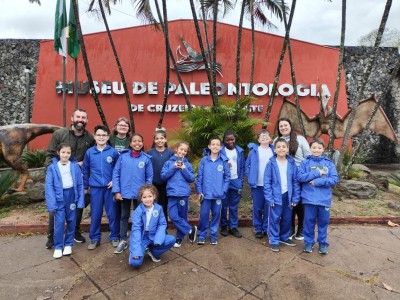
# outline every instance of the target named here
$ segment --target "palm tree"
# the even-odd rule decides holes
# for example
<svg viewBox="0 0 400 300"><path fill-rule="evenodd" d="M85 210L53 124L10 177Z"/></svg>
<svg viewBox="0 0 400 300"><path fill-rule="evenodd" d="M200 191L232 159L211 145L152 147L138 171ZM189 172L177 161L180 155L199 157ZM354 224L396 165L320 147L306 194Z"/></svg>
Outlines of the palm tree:
<svg viewBox="0 0 400 300"><path fill-rule="evenodd" d="M343 67L344 49L345 36L346 26L346 0L342 0L342 14L341 29L340 52L339 56L338 69L336 81L335 92L333 103L332 112L332 117L330 127L330 135L328 149L328 153L332 158L333 152L334 138L335 138L334 134L336 125L336 115L339 95L339 91L341 82L341 75Z"/></svg>
<svg viewBox="0 0 400 300"><path fill-rule="evenodd" d="M125 78L121 64L116 50L115 46L108 24L104 10L102 2L102 0L98 0L98 3L103 21L105 25L107 34L109 39L112 50L117 64L122 83L126 100L131 127L131 133L135 132L135 128L133 112L132 111L130 98ZM110 4L109 1L105 1L105 4L109 14L111 14ZM89 6L89 7L88 11L92 11L93 6L96 0L92 0Z"/></svg>
<svg viewBox="0 0 400 300"><path fill-rule="evenodd" d="M347 147L347 143L349 138L350 130L352 126L354 120L357 107L360 101L363 99L364 95L365 88L372 70L382 37L389 14L392 3L392 0L387 0L379 28L374 46L366 67L363 78L361 84L359 88L357 97L351 106L351 111L349 117L348 123L343 137L343 141L338 162L339 167L343 164L343 160ZM343 171L341 170L339 174L343 176Z"/></svg>
<svg viewBox="0 0 400 300"><path fill-rule="evenodd" d="M264 123L263 128L265 129L268 123L267 123L269 119L273 104L276 92L282 66L287 46L289 39L289 34L291 26L295 8L296 4L296 0L293 0L291 6L289 18L287 26L285 26L285 35L279 60L277 70L275 76L270 98L269 102L264 119ZM286 12L286 8L284 12L285 14Z"/></svg>
<svg viewBox="0 0 400 300"><path fill-rule="evenodd" d="M82 33L80 20L78 7L77 4L77 0L71 0L71 3L73 6L74 13L75 15L77 32L80 46L82 53L82 57L84 62L86 73L89 83L90 90L95 102L95 104L103 124L108 127L108 125L103 111L99 100L97 96L93 82L92 74L91 73L88 59L84 41Z"/></svg>

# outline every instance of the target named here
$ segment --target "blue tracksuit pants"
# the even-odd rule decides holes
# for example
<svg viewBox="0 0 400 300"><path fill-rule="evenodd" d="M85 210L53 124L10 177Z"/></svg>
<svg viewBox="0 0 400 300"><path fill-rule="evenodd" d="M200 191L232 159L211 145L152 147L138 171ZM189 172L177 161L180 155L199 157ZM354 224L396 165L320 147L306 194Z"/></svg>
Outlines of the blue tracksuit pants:
<svg viewBox="0 0 400 300"><path fill-rule="evenodd" d="M318 240L319 245L324 245L329 246L329 243L327 241L327 231L330 220L330 208L328 207L317 205L308 204L304 204L304 211L305 215L303 235L304 235L304 243L314 245L315 226L317 223L318 229L318 237L317 242Z"/></svg>
<svg viewBox="0 0 400 300"><path fill-rule="evenodd" d="M279 244L279 240L284 241L288 240L290 234L292 210L291 206L289 206L288 193L284 193L282 196L282 205L275 204L272 208L270 206L268 222L269 220L269 229L268 233L269 241L270 245L275 245Z"/></svg>
<svg viewBox="0 0 400 300"><path fill-rule="evenodd" d="M91 220L89 236L92 241L101 241L101 222L103 211L103 205L105 208L106 214L109 222L110 240L118 240L120 232L120 217L116 202L113 199L113 195L110 188L104 187L90 187Z"/></svg>
<svg viewBox="0 0 400 300"><path fill-rule="evenodd" d="M204 199L200 207L200 215L198 229L198 239L205 240L207 236L208 229L210 229L210 239L214 240L218 240L218 231L220 219L221 211L222 204L220 199ZM212 215L211 220L211 225L209 218L210 210Z"/></svg>
<svg viewBox="0 0 400 300"><path fill-rule="evenodd" d="M252 218L254 231L256 232L260 232L264 231L266 234L268 231L268 224L269 206L266 202L264 196L263 186L257 186L257 188L251 188L251 192L253 204Z"/></svg>
<svg viewBox="0 0 400 300"><path fill-rule="evenodd" d="M171 235L167 234L166 235L164 243L160 245L155 246L152 240L149 239L149 237L148 232L145 232L142 239L142 244L141 244L143 252L144 254L146 248L149 248L149 251L157 258L158 258L164 253L170 249L172 248L176 241L175 237ZM137 267L141 266L143 262L144 256L141 256L137 259L134 258L130 252L128 264L132 267Z"/></svg>
<svg viewBox="0 0 400 300"><path fill-rule="evenodd" d="M238 226L238 207L240 202L241 196L236 189L228 189L227 196L226 198L222 200L221 217L220 224L221 228L223 226L228 226L231 228L237 228ZM228 210L229 212L229 221L228 218Z"/></svg>
<svg viewBox="0 0 400 300"><path fill-rule="evenodd" d="M188 223L188 197L168 197L168 205L169 217L177 229L176 239L182 239L191 231L191 227Z"/></svg>
<svg viewBox="0 0 400 300"><path fill-rule="evenodd" d="M73 188L63 189L63 197L64 201L57 201L57 208L54 215L54 248L58 250L63 249L64 246L73 246L74 240L75 229L76 219L76 206ZM64 238L64 227L65 221L67 224L66 230Z"/></svg>
<svg viewBox="0 0 400 300"><path fill-rule="evenodd" d="M138 205L138 201L135 199L125 199L125 197L122 201L118 201L120 202L121 209L120 228L120 239L127 241L128 223L129 219L131 210L131 205L132 201L135 210Z"/></svg>

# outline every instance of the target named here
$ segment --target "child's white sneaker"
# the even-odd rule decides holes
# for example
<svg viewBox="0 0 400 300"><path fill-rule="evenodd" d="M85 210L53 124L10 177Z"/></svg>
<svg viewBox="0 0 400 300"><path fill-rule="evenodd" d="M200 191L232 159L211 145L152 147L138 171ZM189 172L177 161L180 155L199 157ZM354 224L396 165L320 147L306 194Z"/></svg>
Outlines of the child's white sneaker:
<svg viewBox="0 0 400 300"><path fill-rule="evenodd" d="M70 246L65 246L63 251L63 255L65 256L73 254L72 253L72 247Z"/></svg>
<svg viewBox="0 0 400 300"><path fill-rule="evenodd" d="M61 249L57 249L54 251L53 258L57 259L61 258L63 254Z"/></svg>

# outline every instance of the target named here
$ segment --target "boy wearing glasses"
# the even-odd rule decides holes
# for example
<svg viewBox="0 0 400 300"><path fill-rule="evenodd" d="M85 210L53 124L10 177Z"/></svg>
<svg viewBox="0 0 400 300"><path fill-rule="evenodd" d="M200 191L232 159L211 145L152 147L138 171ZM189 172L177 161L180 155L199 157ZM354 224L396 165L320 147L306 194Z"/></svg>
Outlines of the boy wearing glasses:
<svg viewBox="0 0 400 300"><path fill-rule="evenodd" d="M257 133L259 144L253 143L249 143L248 146L250 150L245 166L246 175L248 179L248 182L251 188L251 193L253 204L252 221L255 234L255 237L261 239L264 235L266 236L268 232L268 222L269 206L265 204L264 191L264 173L267 164L274 153L274 148L271 144L271 140L270 133L265 129L263 129Z"/></svg>
<svg viewBox="0 0 400 300"><path fill-rule="evenodd" d="M119 156L116 149L107 144L110 132L107 126L99 125L94 128L94 137L96 145L87 150L83 162L83 178L85 193L90 189L91 220L89 236L91 240L88 246L89 251L100 245L101 237L101 220L104 206L106 211L107 217L109 221L110 239L115 248L119 242L119 231L120 217L117 211L117 203L113 200L112 187L112 175L114 166Z"/></svg>

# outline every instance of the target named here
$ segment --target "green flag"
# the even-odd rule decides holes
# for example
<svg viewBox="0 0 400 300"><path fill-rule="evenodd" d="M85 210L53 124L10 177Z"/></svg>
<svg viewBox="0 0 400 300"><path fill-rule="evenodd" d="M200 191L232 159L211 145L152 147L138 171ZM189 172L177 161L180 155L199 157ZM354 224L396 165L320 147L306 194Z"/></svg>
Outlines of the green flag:
<svg viewBox="0 0 400 300"><path fill-rule="evenodd" d="M66 40L68 28L67 26L67 22L66 7L65 0L57 0L55 18L55 22L54 45L54 49L61 55L65 57L66 57Z"/></svg>
<svg viewBox="0 0 400 300"><path fill-rule="evenodd" d="M69 16L69 20L68 24L69 26L68 47L68 53L74 60L79 55L80 49L78 39L78 33L76 27L76 23L75 16L73 8L72 0L71 0L70 5Z"/></svg>

